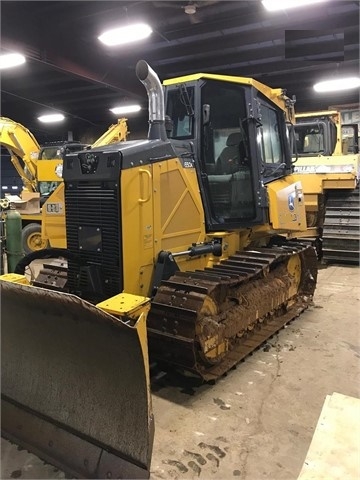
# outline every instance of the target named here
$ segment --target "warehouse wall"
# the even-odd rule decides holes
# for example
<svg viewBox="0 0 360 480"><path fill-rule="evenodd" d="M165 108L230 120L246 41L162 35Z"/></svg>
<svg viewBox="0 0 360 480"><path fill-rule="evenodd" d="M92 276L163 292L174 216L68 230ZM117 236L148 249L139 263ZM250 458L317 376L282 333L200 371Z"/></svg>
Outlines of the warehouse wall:
<svg viewBox="0 0 360 480"><path fill-rule="evenodd" d="M19 194L22 189L22 182L14 167L11 162L9 154L3 149L1 149L1 165L0 174L1 194L1 198L5 197L5 193Z"/></svg>

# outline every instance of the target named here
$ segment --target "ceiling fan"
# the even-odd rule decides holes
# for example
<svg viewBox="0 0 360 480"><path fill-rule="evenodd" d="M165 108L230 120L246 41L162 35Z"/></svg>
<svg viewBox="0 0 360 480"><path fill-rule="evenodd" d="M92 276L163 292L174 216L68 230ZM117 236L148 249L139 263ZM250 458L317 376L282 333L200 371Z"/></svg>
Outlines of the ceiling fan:
<svg viewBox="0 0 360 480"><path fill-rule="evenodd" d="M219 2L219 0L203 0L195 1L191 0L187 2L180 2L158 1L154 1L153 3L155 7L163 8L167 8L182 9L188 16L191 23L195 24L201 22L201 20L197 14L199 9L212 5Z"/></svg>

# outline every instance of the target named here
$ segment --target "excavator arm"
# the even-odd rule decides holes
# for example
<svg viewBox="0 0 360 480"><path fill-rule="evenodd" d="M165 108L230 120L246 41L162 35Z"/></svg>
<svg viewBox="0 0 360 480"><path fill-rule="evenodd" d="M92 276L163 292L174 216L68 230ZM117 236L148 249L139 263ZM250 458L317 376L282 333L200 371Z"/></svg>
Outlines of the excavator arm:
<svg viewBox="0 0 360 480"><path fill-rule="evenodd" d="M0 145L7 149L11 157L11 161L22 180L26 188L31 191L37 191L37 160L40 147L35 138L30 131L20 124L6 117L0 117Z"/></svg>
<svg viewBox="0 0 360 480"><path fill-rule="evenodd" d="M110 126L107 131L96 140L91 146L91 148L107 145L121 141L125 141L129 133L127 125L127 118L120 118L117 123Z"/></svg>

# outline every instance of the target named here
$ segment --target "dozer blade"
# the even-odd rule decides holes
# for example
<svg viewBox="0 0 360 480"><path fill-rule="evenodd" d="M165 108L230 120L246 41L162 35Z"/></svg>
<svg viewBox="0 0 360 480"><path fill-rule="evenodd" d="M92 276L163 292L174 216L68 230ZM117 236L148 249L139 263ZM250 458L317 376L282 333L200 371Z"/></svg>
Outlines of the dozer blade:
<svg viewBox="0 0 360 480"><path fill-rule="evenodd" d="M1 281L2 333L2 424L2 436L17 443L73 476L83 478L148 478L153 444L153 421L151 405L146 337L146 314L141 314L135 326L131 327L122 321L75 296L30 286Z"/></svg>

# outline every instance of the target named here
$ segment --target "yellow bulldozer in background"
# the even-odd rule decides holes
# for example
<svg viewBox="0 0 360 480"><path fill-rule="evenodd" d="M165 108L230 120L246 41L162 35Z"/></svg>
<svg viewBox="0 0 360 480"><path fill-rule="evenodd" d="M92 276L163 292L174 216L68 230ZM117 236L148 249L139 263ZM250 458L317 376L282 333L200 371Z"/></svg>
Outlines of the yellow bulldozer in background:
<svg viewBox="0 0 360 480"><path fill-rule="evenodd" d="M125 142L66 155L63 165L66 217L67 249L58 251L69 263L60 275L56 266L46 265L31 285L24 276L24 261L16 274L2 276L2 430L4 436L22 445L72 475L88 478L145 478L149 476L153 436L149 372L148 344L150 358L192 372L206 381L215 381L284 325L299 315L311 303L317 279L317 260L314 248L291 239L307 229L303 186L292 174L292 161L285 120L292 116L293 105L281 89L272 89L250 78L205 74L196 74L164 81L164 90L156 74L145 61L139 61L136 68L137 76L146 88L149 99L149 130L147 139Z"/></svg>
<svg viewBox="0 0 360 480"><path fill-rule="evenodd" d="M34 201L35 209L30 205L30 209L20 210L22 217L22 239L23 249L26 254L49 247L66 248L64 198L62 179L62 165L64 154L72 152L125 140L128 134L126 119L119 119L117 124L111 125L107 131L90 146L73 141L55 142L40 146L32 133L22 125L6 117L0 117L0 145L8 150L12 162L24 185L19 206Z"/></svg>
<svg viewBox="0 0 360 480"><path fill-rule="evenodd" d="M359 191L358 187L360 168L360 160L357 144L358 133L356 125L346 125L346 135L342 126L340 112L330 111L310 112L296 115L295 136L296 134L294 172L303 185L307 215L308 230L307 235L316 241L319 257L324 261L334 261L342 263L359 263L360 253L360 218Z"/></svg>

